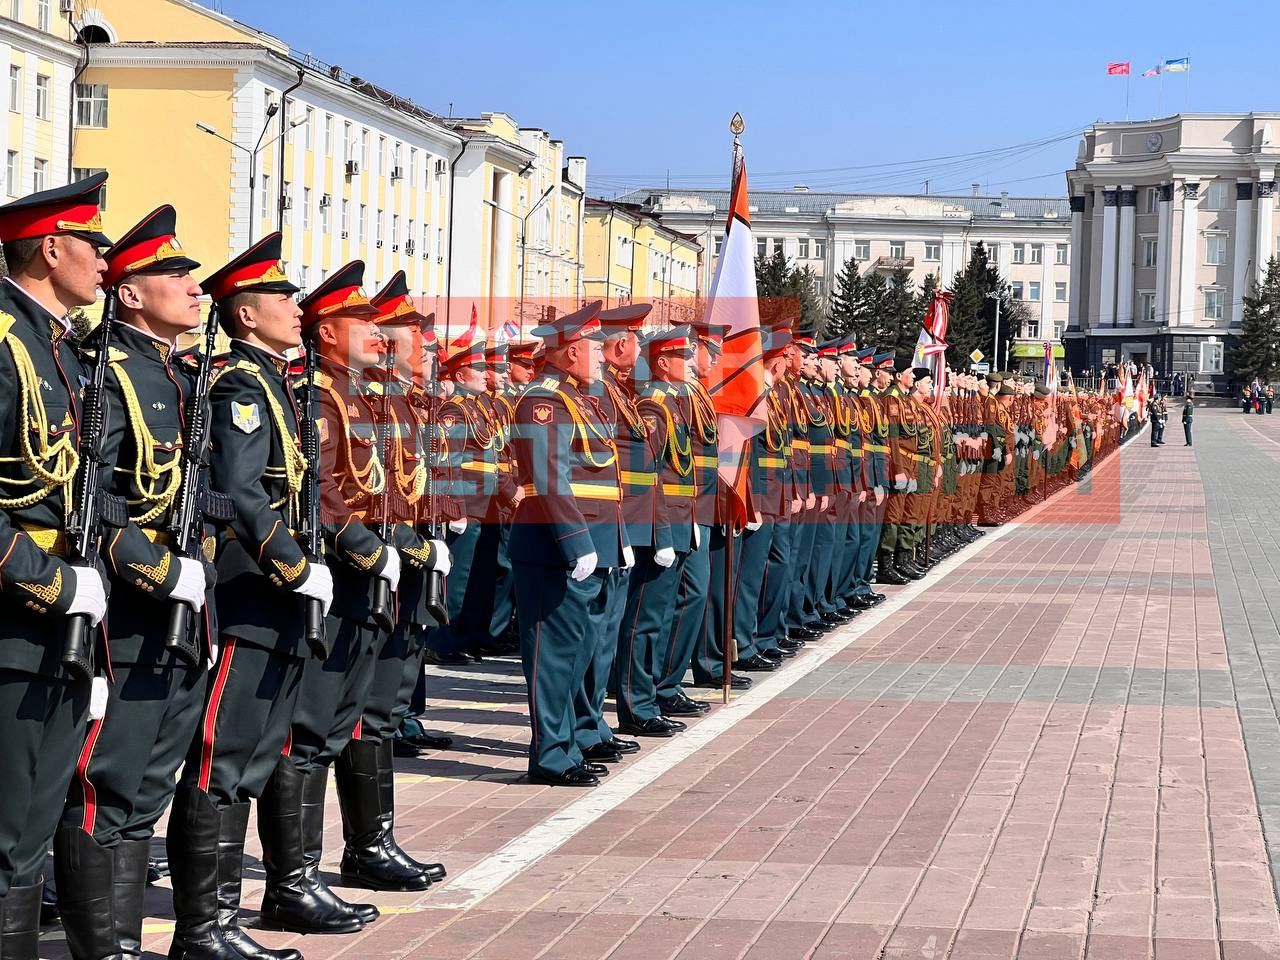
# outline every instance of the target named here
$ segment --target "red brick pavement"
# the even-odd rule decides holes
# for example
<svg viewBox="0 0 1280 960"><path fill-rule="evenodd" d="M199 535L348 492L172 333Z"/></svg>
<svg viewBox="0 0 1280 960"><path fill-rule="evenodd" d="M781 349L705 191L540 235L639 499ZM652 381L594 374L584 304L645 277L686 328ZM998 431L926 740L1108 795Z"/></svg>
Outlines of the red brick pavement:
<svg viewBox="0 0 1280 960"><path fill-rule="evenodd" d="M1192 452L1171 444L1156 454L1141 437L1123 451L1123 484L1095 509L1119 513L1119 523L1093 523L1085 497L1075 500L1075 522L1018 524L949 571L872 631L849 629L821 642L845 647L827 661L467 909L447 908L449 885L426 895L370 894L389 914L358 936L319 938L262 933L264 943L299 946L311 960L336 956L498 960L887 958L1280 958L1280 922L1236 709L1215 695L1230 678L1205 535L1204 501ZM399 765L399 837L412 853L445 860L455 878L583 795L522 784L523 698L515 664L499 661L475 674L446 674L434 686L433 724L458 736L460 749ZM156 890L147 948L167 949L167 891ZM333 846L341 835L334 808L328 835ZM256 904L260 882L249 882L244 902Z"/></svg>

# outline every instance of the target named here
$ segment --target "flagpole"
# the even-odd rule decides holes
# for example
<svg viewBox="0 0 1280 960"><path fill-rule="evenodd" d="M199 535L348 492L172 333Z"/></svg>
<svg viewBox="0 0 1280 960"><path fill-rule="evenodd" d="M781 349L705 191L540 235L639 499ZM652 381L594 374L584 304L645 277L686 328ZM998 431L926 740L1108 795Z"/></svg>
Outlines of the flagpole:
<svg viewBox="0 0 1280 960"><path fill-rule="evenodd" d="M1126 74L1125 121L1129 123L1130 117L1130 95L1131 73L1131 67Z"/></svg>
<svg viewBox="0 0 1280 960"><path fill-rule="evenodd" d="M1163 114L1163 80L1164 72L1162 69L1158 74L1159 81L1158 92L1158 114Z"/></svg>
<svg viewBox="0 0 1280 960"><path fill-rule="evenodd" d="M1190 55L1188 54L1186 59L1185 82L1184 91L1185 95L1184 112L1189 112L1190 88Z"/></svg>
<svg viewBox="0 0 1280 960"><path fill-rule="evenodd" d="M724 658L722 674L722 702L727 705L730 701L732 682L732 665L737 659L736 639L734 635L734 616L733 590L735 580L733 522L732 513L733 493L726 489L723 496L724 512L725 555L724 562L723 646ZM733 138L733 155L731 181L731 195L741 168L742 156L740 136L746 126L740 113L735 112L729 125Z"/></svg>

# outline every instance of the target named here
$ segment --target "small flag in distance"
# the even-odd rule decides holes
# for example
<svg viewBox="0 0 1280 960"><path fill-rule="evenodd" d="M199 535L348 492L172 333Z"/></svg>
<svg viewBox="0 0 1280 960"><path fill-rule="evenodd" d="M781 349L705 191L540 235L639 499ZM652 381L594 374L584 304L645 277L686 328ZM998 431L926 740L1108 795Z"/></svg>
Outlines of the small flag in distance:
<svg viewBox="0 0 1280 960"><path fill-rule="evenodd" d="M1127 61L1125 62L1116 62L1108 63L1107 68L1107 75L1111 76L1122 75L1126 76L1130 74L1131 63Z"/></svg>
<svg viewBox="0 0 1280 960"><path fill-rule="evenodd" d="M1162 71L1162 65L1159 64L1145 71L1141 76L1144 78L1161 75Z"/></svg>
<svg viewBox="0 0 1280 960"><path fill-rule="evenodd" d="M1190 68L1190 60L1188 56L1187 58L1172 59L1166 60L1163 65L1163 72L1189 72Z"/></svg>

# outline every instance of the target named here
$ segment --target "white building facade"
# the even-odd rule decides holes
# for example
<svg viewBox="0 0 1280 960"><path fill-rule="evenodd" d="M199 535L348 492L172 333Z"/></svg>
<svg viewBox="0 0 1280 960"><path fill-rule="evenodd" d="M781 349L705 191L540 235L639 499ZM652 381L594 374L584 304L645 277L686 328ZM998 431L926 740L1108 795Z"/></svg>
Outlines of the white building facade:
<svg viewBox="0 0 1280 960"><path fill-rule="evenodd" d="M1185 374L1203 391L1225 391L1231 380L1225 349L1240 326L1244 299L1276 253L1280 225L1274 199L1277 171L1280 167L1280 113L1244 114L1190 114L1139 122L1097 124L1084 133L1075 167L1066 173L1070 196L1074 296L1064 338L1070 367L1096 367L1126 358L1151 364L1159 375Z"/></svg>

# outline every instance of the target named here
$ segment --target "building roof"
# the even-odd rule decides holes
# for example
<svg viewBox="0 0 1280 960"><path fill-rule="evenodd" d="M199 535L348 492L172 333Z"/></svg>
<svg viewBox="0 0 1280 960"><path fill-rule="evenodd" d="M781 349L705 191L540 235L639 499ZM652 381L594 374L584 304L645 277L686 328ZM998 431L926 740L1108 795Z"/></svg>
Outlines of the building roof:
<svg viewBox="0 0 1280 960"><path fill-rule="evenodd" d="M646 220L651 222L654 228L676 240L685 242L701 250L701 244L697 237L676 230L662 222L660 218L641 204L621 201L587 197L585 201L587 209L594 208L621 212L638 220Z"/></svg>
<svg viewBox="0 0 1280 960"><path fill-rule="evenodd" d="M967 212L976 220L1070 220L1070 207L1067 197L1031 197L918 194L874 194L751 190L751 211L766 216L821 216L850 201L897 197L921 201L931 201L953 206ZM729 207L729 190L689 189L654 187L634 190L620 197L618 202L651 210L666 198L687 198L701 201L722 212Z"/></svg>

